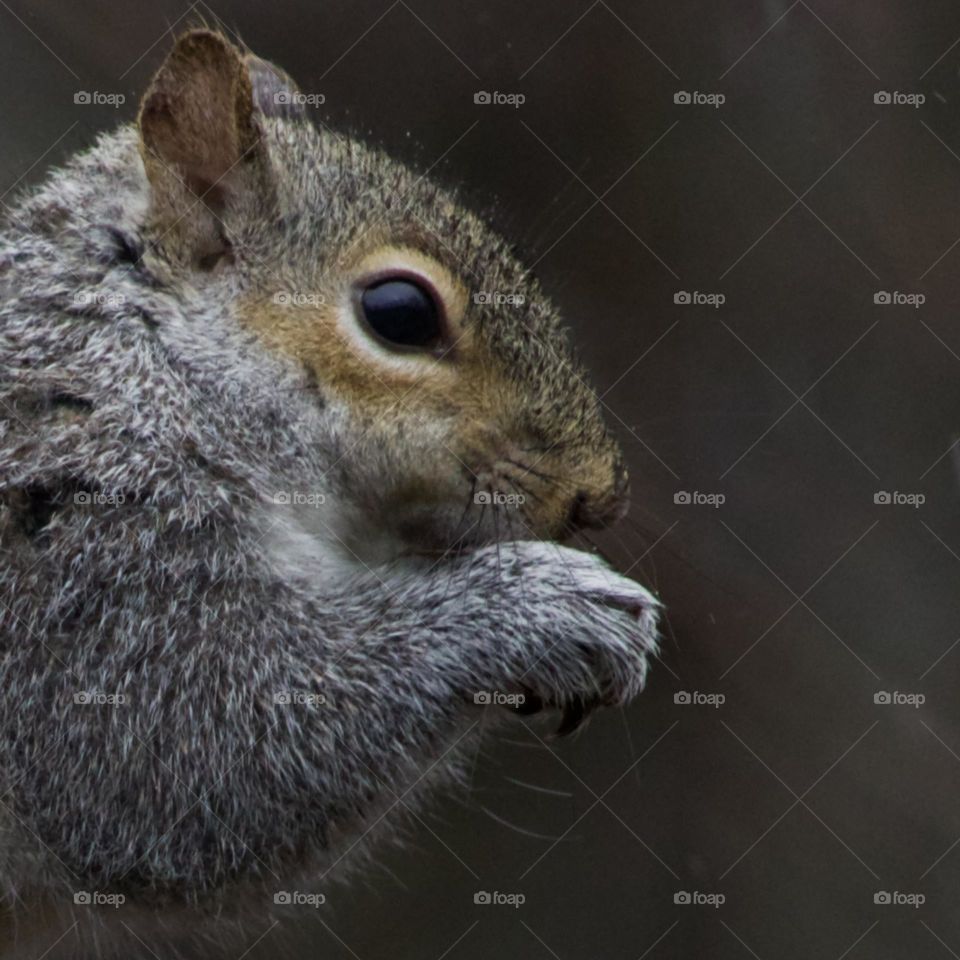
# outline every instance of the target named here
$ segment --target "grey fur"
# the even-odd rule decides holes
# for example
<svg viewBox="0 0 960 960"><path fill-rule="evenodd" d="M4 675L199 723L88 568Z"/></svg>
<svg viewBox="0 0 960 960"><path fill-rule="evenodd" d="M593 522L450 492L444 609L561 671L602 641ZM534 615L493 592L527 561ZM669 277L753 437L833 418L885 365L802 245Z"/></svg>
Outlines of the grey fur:
<svg viewBox="0 0 960 960"><path fill-rule="evenodd" d="M340 251L375 220L390 234L404 234L416 217L438 239L433 254L473 271L472 288L525 291L529 307L519 313L474 306L472 318L512 381L522 386L531 420L550 443L597 447L610 442L552 309L504 244L442 190L375 152L290 117L260 117L272 188L266 199L254 184L222 214L237 261L231 271L193 273L149 230L149 187L133 126L104 136L21 203L0 232L0 702L0 880L10 902L67 904L76 890L118 891L148 911L170 903L208 905L234 884L267 884L296 867L322 874L394 809L452 770L462 748L477 736L476 692L529 690L551 706L586 700L621 705L641 689L656 636L656 600L593 555L479 524L471 548L433 561L405 553L365 555L363 545L379 535L370 499L411 461L442 444L445 433L434 423L385 445L346 404L266 347L238 325L231 304L244 289L321 289ZM324 513L274 504L276 490L322 493ZM126 697L123 705L74 702L80 692ZM443 520L452 547L464 499ZM322 704L276 702L286 695L321 695Z"/></svg>

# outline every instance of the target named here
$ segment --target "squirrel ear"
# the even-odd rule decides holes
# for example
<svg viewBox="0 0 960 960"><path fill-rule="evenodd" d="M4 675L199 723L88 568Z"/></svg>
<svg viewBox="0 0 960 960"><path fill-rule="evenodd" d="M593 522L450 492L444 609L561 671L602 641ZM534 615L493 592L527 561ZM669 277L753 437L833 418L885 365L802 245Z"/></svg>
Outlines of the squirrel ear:
<svg viewBox="0 0 960 960"><path fill-rule="evenodd" d="M166 61L155 76L141 106L139 121L142 153L148 176L155 190L170 190L170 174L214 209L220 206L231 177L253 153L258 141L258 132L253 121L253 94L251 81L241 53L221 35L207 30L194 30L180 36Z"/></svg>
<svg viewBox="0 0 960 960"><path fill-rule="evenodd" d="M170 55L154 77L143 100L139 116L140 150L151 191L151 221L158 246L163 247L169 256L209 267L231 251L220 218L229 197L245 192L261 192L269 187L268 165L262 162L258 116L295 118L304 111L296 86L281 69L238 49L219 33L199 28L179 37Z"/></svg>

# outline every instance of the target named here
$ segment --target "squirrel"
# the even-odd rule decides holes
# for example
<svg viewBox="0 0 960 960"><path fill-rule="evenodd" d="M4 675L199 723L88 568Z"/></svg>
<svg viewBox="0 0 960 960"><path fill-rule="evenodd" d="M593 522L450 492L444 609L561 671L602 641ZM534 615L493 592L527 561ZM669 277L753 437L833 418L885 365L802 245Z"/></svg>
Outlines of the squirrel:
<svg viewBox="0 0 960 960"><path fill-rule="evenodd" d="M176 908L201 911L239 885L269 891L292 869L339 872L408 805L451 776L501 702L562 712L566 731L597 706L624 704L641 690L657 641L658 599L596 555L561 544L572 530L614 524L627 510L624 460L555 308L506 242L446 189L368 146L311 122L291 77L214 30L199 27L180 36L143 97L137 121L106 134L23 198L0 225L0 889L12 914L42 906L75 921L105 896L119 897L149 916Z"/></svg>

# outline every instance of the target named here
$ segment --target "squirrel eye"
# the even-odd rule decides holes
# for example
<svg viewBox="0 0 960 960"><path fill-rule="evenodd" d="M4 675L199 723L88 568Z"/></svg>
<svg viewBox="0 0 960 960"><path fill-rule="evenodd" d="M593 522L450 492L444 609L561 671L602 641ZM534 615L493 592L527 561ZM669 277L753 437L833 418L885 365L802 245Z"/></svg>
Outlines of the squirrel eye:
<svg viewBox="0 0 960 960"><path fill-rule="evenodd" d="M420 349L431 349L437 347L443 339L443 327L440 310L432 292L411 279L404 277L381 280L370 285L361 294L360 303L366 323L379 338L395 346Z"/></svg>

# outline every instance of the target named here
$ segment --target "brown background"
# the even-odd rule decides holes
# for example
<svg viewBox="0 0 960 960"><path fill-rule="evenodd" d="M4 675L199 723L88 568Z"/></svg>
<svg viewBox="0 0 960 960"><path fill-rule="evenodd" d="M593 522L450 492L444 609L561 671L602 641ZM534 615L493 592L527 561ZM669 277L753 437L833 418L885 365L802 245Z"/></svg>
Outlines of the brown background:
<svg viewBox="0 0 960 960"><path fill-rule="evenodd" d="M636 521L605 540L626 568L659 588L670 610L665 651L645 695L625 713L600 716L580 739L545 745L523 727L486 744L469 797L445 801L411 831L410 845L349 887L331 888L319 923L307 921L288 957L613 960L949 957L960 955L960 803L960 644L960 496L951 445L960 434L960 282L960 9L952 2L777 0L738 3L527 0L196 4L32 3L0 2L3 152L0 190L31 183L105 127L133 117L136 99L178 28L194 17L217 18L327 101L316 117L334 128L354 130L412 162L457 185L522 247L569 318L630 454ZM75 90L125 93L122 109L73 106ZM524 893L522 908L474 906L477 889ZM679 290L724 293L722 308L674 305ZM477 90L524 93L523 107L474 105ZM720 508L674 504L677 490L725 494ZM673 103L678 90L725 94L721 108ZM880 290L924 294L922 307L874 305ZM925 494L920 508L873 503L879 490ZM925 94L922 107L874 104L879 90ZM922 708L873 703L880 690L924 694ZM721 907L673 904L680 890L724 894ZM921 908L873 903L881 890L925 895ZM678 691L724 694L720 708L674 703ZM271 959L281 946L271 930L246 956Z"/></svg>

